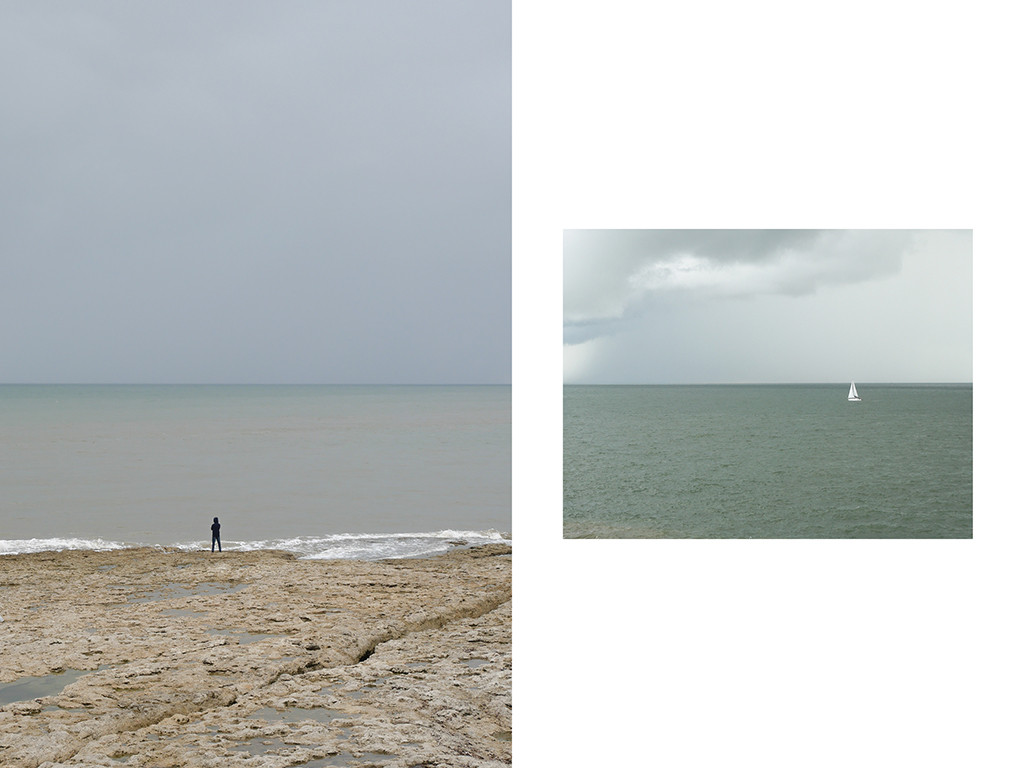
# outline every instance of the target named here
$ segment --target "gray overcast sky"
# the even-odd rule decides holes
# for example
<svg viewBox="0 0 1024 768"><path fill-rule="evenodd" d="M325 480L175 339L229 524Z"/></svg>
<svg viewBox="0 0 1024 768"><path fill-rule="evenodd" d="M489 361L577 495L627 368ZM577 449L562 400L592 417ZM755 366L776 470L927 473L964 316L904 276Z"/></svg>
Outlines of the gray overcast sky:
<svg viewBox="0 0 1024 768"><path fill-rule="evenodd" d="M564 293L563 362L565 383L750 383L859 381L868 382L972 382L972 232L963 230L570 230L564 233Z"/></svg>
<svg viewBox="0 0 1024 768"><path fill-rule="evenodd" d="M511 381L510 3L473 0L341 2L13 2L1 0L0 16L0 382L38 381L507 383Z"/></svg>

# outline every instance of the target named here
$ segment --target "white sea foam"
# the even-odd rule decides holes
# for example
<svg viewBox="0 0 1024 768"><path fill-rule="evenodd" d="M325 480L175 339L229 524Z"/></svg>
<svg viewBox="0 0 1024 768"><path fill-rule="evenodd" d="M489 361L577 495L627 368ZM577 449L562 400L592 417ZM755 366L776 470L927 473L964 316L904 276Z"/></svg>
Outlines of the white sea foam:
<svg viewBox="0 0 1024 768"><path fill-rule="evenodd" d="M457 546L476 546L489 543L507 541L507 537L498 531L470 531L444 530L433 532L376 534L340 534L242 542L229 546L233 549L243 550L266 549L280 549L294 553L305 559L353 559L374 560L378 559L423 557L443 553Z"/></svg>
<svg viewBox="0 0 1024 768"><path fill-rule="evenodd" d="M50 551L77 550L106 551L127 548L134 545L118 542L114 542L101 539L67 538L31 538L33 539L8 540L0 539L0 554L17 554Z"/></svg>
<svg viewBox="0 0 1024 768"><path fill-rule="evenodd" d="M440 554L457 547L469 547L498 542L510 542L509 536L496 530L478 531L444 530L434 532L371 534L338 534L224 543L225 551L248 551L274 549L289 551L304 559L350 559L373 560L396 558L415 558ZM16 554L49 551L80 550L105 551L135 547L163 547L159 545L78 538L49 538L45 539L0 540L0 554ZM170 544L168 548L191 550L210 548L206 542L193 541Z"/></svg>

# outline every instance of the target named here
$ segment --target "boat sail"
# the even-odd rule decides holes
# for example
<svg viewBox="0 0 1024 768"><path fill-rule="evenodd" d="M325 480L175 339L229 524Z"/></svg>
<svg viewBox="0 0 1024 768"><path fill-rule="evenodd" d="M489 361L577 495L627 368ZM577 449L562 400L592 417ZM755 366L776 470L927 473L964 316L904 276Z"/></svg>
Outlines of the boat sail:
<svg viewBox="0 0 1024 768"><path fill-rule="evenodd" d="M851 382L848 398L849 401L856 401L858 402L862 400L858 395L856 387L854 382Z"/></svg>

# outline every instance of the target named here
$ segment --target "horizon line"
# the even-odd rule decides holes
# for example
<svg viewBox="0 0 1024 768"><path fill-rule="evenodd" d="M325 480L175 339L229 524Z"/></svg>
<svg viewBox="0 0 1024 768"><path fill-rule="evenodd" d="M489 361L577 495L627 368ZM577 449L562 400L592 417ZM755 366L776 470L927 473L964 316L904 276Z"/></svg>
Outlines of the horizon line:
<svg viewBox="0 0 1024 768"><path fill-rule="evenodd" d="M757 382L729 381L707 382L569 382L563 381L563 386L781 386L804 385L845 385L847 380L819 380L815 381L769 381ZM973 380L902 380L880 381L863 381L862 385L870 386L875 385L910 384L916 385L929 384L973 384Z"/></svg>
<svg viewBox="0 0 1024 768"><path fill-rule="evenodd" d="M201 382L121 381L0 381L0 386L353 386L371 386L375 387L394 386L511 386L511 382L294 382L257 382L233 381Z"/></svg>

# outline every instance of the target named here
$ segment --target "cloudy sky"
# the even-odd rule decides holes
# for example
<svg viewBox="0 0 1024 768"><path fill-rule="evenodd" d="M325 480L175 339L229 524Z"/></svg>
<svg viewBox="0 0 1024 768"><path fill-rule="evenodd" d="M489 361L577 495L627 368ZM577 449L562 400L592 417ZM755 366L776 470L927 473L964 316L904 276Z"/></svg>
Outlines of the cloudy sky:
<svg viewBox="0 0 1024 768"><path fill-rule="evenodd" d="M118 381L508 383L511 376L510 219L510 10L507 3L458 0L347 2L38 2L0 4L0 382Z"/></svg>
<svg viewBox="0 0 1024 768"><path fill-rule="evenodd" d="M972 233L964 230L569 230L564 233L563 365L565 383L747 383L864 381L869 382L972 382Z"/></svg>

